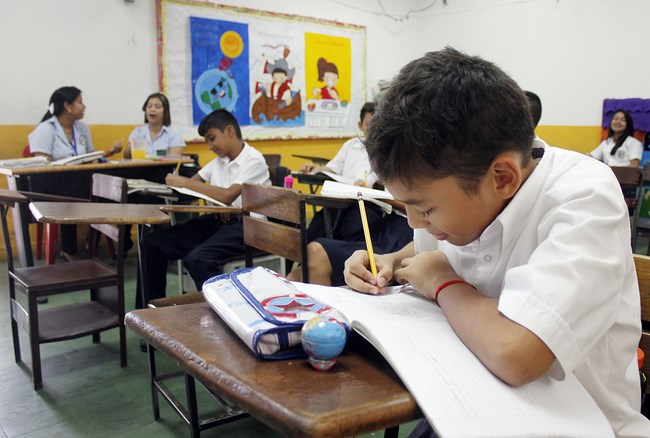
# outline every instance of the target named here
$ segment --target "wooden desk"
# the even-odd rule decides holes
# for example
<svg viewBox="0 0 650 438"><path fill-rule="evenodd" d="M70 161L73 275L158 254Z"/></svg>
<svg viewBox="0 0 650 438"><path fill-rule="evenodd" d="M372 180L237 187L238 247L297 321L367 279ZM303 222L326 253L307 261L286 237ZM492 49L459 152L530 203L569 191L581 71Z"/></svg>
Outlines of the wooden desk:
<svg viewBox="0 0 650 438"><path fill-rule="evenodd" d="M301 158L309 160L318 165L324 165L328 163L331 159L317 156L303 155L293 154L292 156L297 158Z"/></svg>
<svg viewBox="0 0 650 438"><path fill-rule="evenodd" d="M156 182L164 182L164 177L175 169L178 160L121 160L102 163L95 163L67 166L49 166L14 168L0 168L0 175L6 175L8 189L90 199L92 173L103 173L127 178L146 179ZM28 230L28 226L31 218L25 205L21 205L13 210L12 215L17 238L25 244L18 247L18 258L22 267L33 266L33 258ZM183 159L182 163L192 163L192 159Z"/></svg>
<svg viewBox="0 0 650 438"><path fill-rule="evenodd" d="M236 404L256 418L282 433L294 437L337 437L350 436L388 428L387 433L397 437L397 425L422 417L416 403L394 372L376 350L358 336L354 335L333 369L327 372L317 372L303 359L273 361L258 359L254 355L206 303L161 308L134 310L125 316L126 325L149 344L173 359L192 377L197 379L209 390ZM154 395L154 406L158 395Z"/></svg>
<svg viewBox="0 0 650 438"><path fill-rule="evenodd" d="M41 223L70 224L162 224L170 222L170 217L160 210L161 206L150 204L128 204L81 202L33 202L28 205L35 218Z"/></svg>
<svg viewBox="0 0 650 438"><path fill-rule="evenodd" d="M319 187L323 185L325 181L332 180L331 178L326 175L320 173L318 174L306 173L292 172L291 175L300 183L304 184L308 184L310 189L310 194L315 194Z"/></svg>

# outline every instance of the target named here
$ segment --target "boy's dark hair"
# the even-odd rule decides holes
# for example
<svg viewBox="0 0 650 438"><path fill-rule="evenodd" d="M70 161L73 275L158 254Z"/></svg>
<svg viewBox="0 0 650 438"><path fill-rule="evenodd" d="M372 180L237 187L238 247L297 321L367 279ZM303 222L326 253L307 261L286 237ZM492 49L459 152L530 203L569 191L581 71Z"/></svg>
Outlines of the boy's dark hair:
<svg viewBox="0 0 650 438"><path fill-rule="evenodd" d="M542 104L539 96L532 92L528 91L523 91L528 99L529 106L532 120L533 124L533 128L537 126L541 118L542 114Z"/></svg>
<svg viewBox="0 0 650 438"><path fill-rule="evenodd" d="M403 67L377 108L370 127L366 145L372 167L382 181L396 180L409 186L415 176L437 179L452 176L460 178L463 189L468 193L475 193L483 176L496 156L507 151L521 152L523 167L530 162L534 136L528 102L523 92L511 78L494 64L477 57L471 57L448 47L443 50L429 53Z"/></svg>
<svg viewBox="0 0 650 438"><path fill-rule="evenodd" d="M52 94L49 102L52 106L53 112L47 111L44 115L40 122L47 120L52 117L61 115L65 108L64 105L66 103L71 104L78 98L81 93L81 90L73 86L66 86L58 89Z"/></svg>
<svg viewBox="0 0 650 438"><path fill-rule="evenodd" d="M166 126L172 125L171 124L170 103L167 97L162 93L157 92L149 95L145 101L143 105L142 109L145 113L144 120L145 123L149 123L148 122L146 114L146 109L149 102L152 98L157 98L162 102L164 111L163 114L163 125Z"/></svg>
<svg viewBox="0 0 650 438"><path fill-rule="evenodd" d="M232 125L235 130L238 139L242 139L241 129L234 115L224 109L218 109L203 118L200 123L198 129L198 134L204 137L209 129L214 128L224 132L228 125Z"/></svg>
<svg viewBox="0 0 650 438"><path fill-rule="evenodd" d="M611 151L610 155L614 156L617 151L624 143L628 136L634 136L634 126L633 119L629 112L621 109L617 109L613 114L612 118L619 112L623 114L625 118L626 122L626 129L619 137ZM608 129L608 138L614 136L614 133L611 127L611 119Z"/></svg>
<svg viewBox="0 0 650 438"><path fill-rule="evenodd" d="M376 107L376 103L372 102L366 102L362 107L360 113L360 122L363 122L365 115L369 113L374 115L374 114Z"/></svg>

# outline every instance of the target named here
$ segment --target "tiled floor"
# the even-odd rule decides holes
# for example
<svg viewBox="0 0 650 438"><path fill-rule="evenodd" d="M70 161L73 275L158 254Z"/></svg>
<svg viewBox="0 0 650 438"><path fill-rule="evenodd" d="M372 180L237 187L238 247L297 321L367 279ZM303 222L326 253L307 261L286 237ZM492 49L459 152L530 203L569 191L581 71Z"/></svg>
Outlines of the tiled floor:
<svg viewBox="0 0 650 438"><path fill-rule="evenodd" d="M41 346L44 388L37 392L33 390L28 367L14 362L6 281L6 265L0 263L0 327L0 430L0 437L164 437L189 436L189 430L165 402L161 400L161 418L157 423L152 417L150 393L146 355L139 350L139 339L128 329L128 367L122 369L119 365L119 350L116 330L103 333L101 344L92 344L90 337ZM280 435L258 421L250 418L203 432L202 437L279 437ZM135 285L135 258L132 254L126 261L127 312L133 308ZM215 403L205 391L201 391L199 403L200 414L208 415L215 409ZM21 331L21 349L24 361L30 362L26 335ZM158 353L160 371L176 369L174 365ZM82 298L66 296L52 297L50 305ZM178 398L184 399L182 380L178 379L176 390ZM400 427L400 436L407 436L412 427L413 423ZM176 290L175 276L171 275L168 290ZM381 437L384 432L377 432L364 437Z"/></svg>

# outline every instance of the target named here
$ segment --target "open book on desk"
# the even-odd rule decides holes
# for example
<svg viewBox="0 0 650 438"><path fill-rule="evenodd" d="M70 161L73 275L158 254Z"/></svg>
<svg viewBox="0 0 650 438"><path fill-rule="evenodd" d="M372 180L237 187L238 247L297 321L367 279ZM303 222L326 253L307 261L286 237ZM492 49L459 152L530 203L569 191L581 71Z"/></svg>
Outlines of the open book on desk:
<svg viewBox="0 0 650 438"><path fill-rule="evenodd" d="M351 327L367 339L386 358L415 399L432 426L441 437L530 437L564 436L579 437L614 437L607 419L587 392L572 373L561 382L546 376L521 387L511 387L494 376L457 337L439 307L407 287L394 288L390 293L377 296L361 294L348 289L296 283L297 288L302 292L333 307L346 316Z"/></svg>
<svg viewBox="0 0 650 438"><path fill-rule="evenodd" d="M325 181L320 191L320 195L334 198L353 199L357 199L359 191L361 193L364 201L373 203L377 205L381 208L389 215L392 211L392 207L390 204L381 201L382 199L393 200L394 198L389 192L375 189L330 181Z"/></svg>
<svg viewBox="0 0 650 438"><path fill-rule="evenodd" d="M209 196L199 192L183 187L167 186L180 193L198 198L203 199L216 205L227 207L228 205Z"/></svg>
<svg viewBox="0 0 650 438"><path fill-rule="evenodd" d="M169 195L173 193L173 189L165 184L153 182L145 179L127 179L128 191L129 194L140 192L148 193L152 194Z"/></svg>
<svg viewBox="0 0 650 438"><path fill-rule="evenodd" d="M73 156L57 160L51 162L52 165L73 165L86 163L101 160L104 156L104 151L95 151L87 153Z"/></svg>
<svg viewBox="0 0 650 438"><path fill-rule="evenodd" d="M8 159L0 160L0 167L11 169L19 168L32 167L36 167L47 166L49 163L47 158L43 156L33 156L35 157L22 158Z"/></svg>

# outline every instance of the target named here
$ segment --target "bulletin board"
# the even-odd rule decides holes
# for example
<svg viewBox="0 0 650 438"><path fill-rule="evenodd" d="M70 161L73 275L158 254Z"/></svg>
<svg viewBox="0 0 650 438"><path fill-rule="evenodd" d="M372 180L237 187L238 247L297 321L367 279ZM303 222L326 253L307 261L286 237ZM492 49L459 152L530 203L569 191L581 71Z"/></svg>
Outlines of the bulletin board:
<svg viewBox="0 0 650 438"><path fill-rule="evenodd" d="M199 140L197 127L201 119L215 109L226 108L235 115L247 140L266 139L341 138L356 135L360 109L366 98L366 27L318 19L186 0L157 0L158 55L160 88L171 101L173 124L180 129L186 141Z"/></svg>

